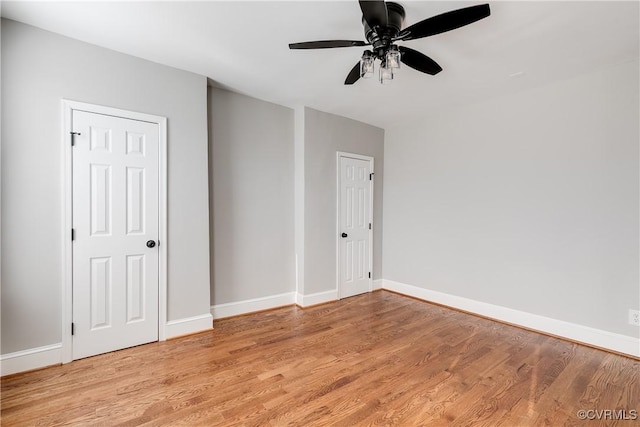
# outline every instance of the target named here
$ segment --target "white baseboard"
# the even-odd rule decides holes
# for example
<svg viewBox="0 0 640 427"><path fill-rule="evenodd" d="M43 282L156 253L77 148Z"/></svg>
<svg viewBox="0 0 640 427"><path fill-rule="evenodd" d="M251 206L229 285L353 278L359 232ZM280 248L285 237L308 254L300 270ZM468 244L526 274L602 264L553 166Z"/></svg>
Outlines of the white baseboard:
<svg viewBox="0 0 640 427"><path fill-rule="evenodd" d="M217 319L246 314L259 311L271 309L294 304L304 307L320 304L337 300L337 290L332 290L318 293L305 295L297 294L293 292L280 294L259 298L229 303L213 305L210 309L214 319Z"/></svg>
<svg viewBox="0 0 640 427"><path fill-rule="evenodd" d="M383 288L383 284L384 280L382 279L377 279L372 281L372 289L373 291L378 290Z"/></svg>
<svg viewBox="0 0 640 427"><path fill-rule="evenodd" d="M297 294L296 299L296 304L302 307L306 307L338 300L338 292L336 288L334 290L311 294L304 295L300 294Z"/></svg>
<svg viewBox="0 0 640 427"><path fill-rule="evenodd" d="M230 303L220 304L211 306L211 312L214 319L218 319L245 314L258 311L265 310L295 304L296 302L294 292L280 294Z"/></svg>
<svg viewBox="0 0 640 427"><path fill-rule="evenodd" d="M383 279L383 288L398 293L462 310L545 333L630 355L640 358L640 339L589 327L508 308L410 285Z"/></svg>
<svg viewBox="0 0 640 427"><path fill-rule="evenodd" d="M0 375L3 376L45 367L53 365L61 364L61 354L62 344L58 343L51 345L0 355Z"/></svg>
<svg viewBox="0 0 640 427"><path fill-rule="evenodd" d="M210 313L203 314L203 315L180 319L174 320L167 322L165 330L167 339L213 329L212 323L213 319Z"/></svg>
<svg viewBox="0 0 640 427"><path fill-rule="evenodd" d="M0 375L3 376L45 367L62 363L62 343L56 343L51 345L0 355ZM171 338L212 329L212 317L210 313L204 315L170 321L166 325L166 330L167 338Z"/></svg>

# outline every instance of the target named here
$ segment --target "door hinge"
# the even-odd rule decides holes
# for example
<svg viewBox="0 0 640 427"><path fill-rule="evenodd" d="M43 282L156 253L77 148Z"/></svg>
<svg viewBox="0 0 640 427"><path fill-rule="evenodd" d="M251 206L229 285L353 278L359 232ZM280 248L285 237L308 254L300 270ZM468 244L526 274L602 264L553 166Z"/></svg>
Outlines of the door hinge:
<svg viewBox="0 0 640 427"><path fill-rule="evenodd" d="M369 224L369 230L373 229L372 228L372 224L370 222Z"/></svg>
<svg viewBox="0 0 640 427"><path fill-rule="evenodd" d="M369 272L368 275L369 278L371 278L371 272Z"/></svg>
<svg viewBox="0 0 640 427"><path fill-rule="evenodd" d="M374 173L370 173L369 176L370 180L372 180Z"/></svg>
<svg viewBox="0 0 640 427"><path fill-rule="evenodd" d="M75 229L72 228L71 231L71 239L72 241L75 240Z"/></svg>
<svg viewBox="0 0 640 427"><path fill-rule="evenodd" d="M71 334L72 336L75 335L75 324L73 323L71 323Z"/></svg>
<svg viewBox="0 0 640 427"><path fill-rule="evenodd" d="M71 145L74 146L75 144L75 137L76 135L80 136L82 134L79 132L70 132L71 136Z"/></svg>

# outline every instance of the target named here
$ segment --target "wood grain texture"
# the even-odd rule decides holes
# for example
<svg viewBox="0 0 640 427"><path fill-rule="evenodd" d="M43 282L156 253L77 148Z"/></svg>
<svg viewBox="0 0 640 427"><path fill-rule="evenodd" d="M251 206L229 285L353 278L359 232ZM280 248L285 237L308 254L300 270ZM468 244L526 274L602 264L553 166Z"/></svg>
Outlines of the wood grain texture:
<svg viewBox="0 0 640 427"><path fill-rule="evenodd" d="M1 378L1 426L64 425L152 426L156 425L243 426L383 425L478 426L638 425L638 420L581 421L576 414L579 409L619 409L640 411L640 362L383 291L379 291L304 310L294 306L215 322L213 331L96 356L65 365Z"/></svg>

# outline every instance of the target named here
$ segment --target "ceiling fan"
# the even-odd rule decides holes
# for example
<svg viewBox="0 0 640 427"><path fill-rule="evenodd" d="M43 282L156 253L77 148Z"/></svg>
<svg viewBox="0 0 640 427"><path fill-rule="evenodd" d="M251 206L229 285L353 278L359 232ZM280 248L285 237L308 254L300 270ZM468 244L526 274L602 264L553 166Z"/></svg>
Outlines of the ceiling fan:
<svg viewBox="0 0 640 427"><path fill-rule="evenodd" d="M400 67L400 62L421 72L432 75L439 73L442 69L434 60L420 52L401 45L397 46L394 42L414 40L438 34L462 27L489 16L490 8L488 4L478 5L455 10L428 18L406 28L402 28L405 16L405 9L399 4L382 0L360 0L359 4L363 14L362 21L366 41L350 40L330 40L293 43L289 44L289 49L316 49L371 46L371 50L365 50L360 61L351 70L343 84L351 85L361 78L372 77L374 69L374 59L381 61L379 77L380 83L389 83L393 78L393 70Z"/></svg>

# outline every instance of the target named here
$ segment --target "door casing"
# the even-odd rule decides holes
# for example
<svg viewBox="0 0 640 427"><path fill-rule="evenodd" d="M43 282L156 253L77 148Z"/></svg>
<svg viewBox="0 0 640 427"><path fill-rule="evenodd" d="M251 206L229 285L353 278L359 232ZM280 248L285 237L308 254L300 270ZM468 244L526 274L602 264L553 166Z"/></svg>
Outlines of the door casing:
<svg viewBox="0 0 640 427"><path fill-rule="evenodd" d="M338 299L343 299L342 290L340 284L340 241L341 239L340 234L341 230L340 223L341 198L340 196L341 180L340 159L344 157L368 161L370 165L370 172L374 178L374 158L370 156L338 151L336 154L336 228L335 232L336 244L336 286ZM374 184L374 179L370 179L370 188L369 209L372 227L369 231L369 265L372 273L372 277L369 280L369 292L373 291L373 228L375 227L373 216Z"/></svg>
<svg viewBox="0 0 640 427"><path fill-rule="evenodd" d="M72 347L73 343L71 329L73 309L72 293L73 287L72 240L71 242L73 208L72 203L73 186L72 175L72 112L76 110L131 119L158 124L159 136L159 226L158 242L159 259L158 320L158 336L160 341L166 340L167 306L167 119L163 117L109 107L62 99L62 132L61 139L63 146L63 157L62 161L63 169L63 200L62 228L63 234L63 262L61 299L62 363L72 362Z"/></svg>

